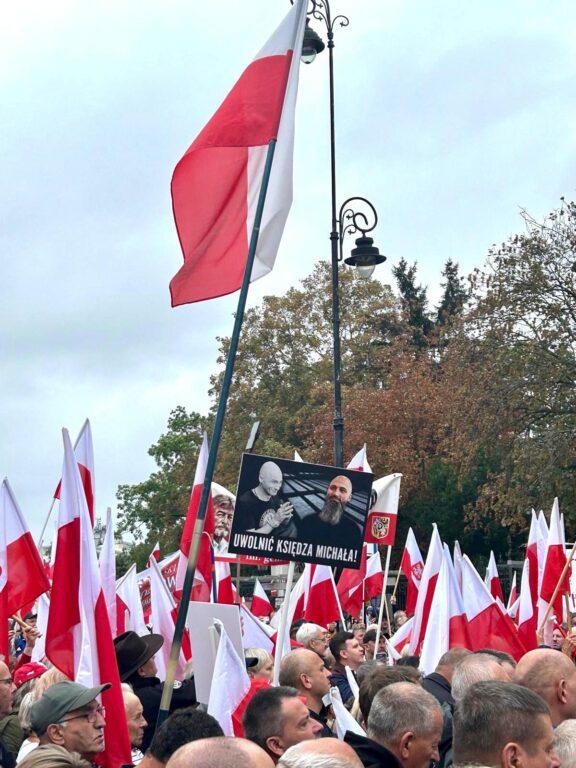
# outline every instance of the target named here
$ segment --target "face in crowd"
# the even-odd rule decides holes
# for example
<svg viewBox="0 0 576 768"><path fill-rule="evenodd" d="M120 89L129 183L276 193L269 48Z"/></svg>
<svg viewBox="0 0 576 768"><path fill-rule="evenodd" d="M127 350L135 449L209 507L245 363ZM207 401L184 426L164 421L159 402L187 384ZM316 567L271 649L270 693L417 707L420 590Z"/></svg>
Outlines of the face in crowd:
<svg viewBox="0 0 576 768"><path fill-rule="evenodd" d="M331 482L328 488L324 505L319 514L319 518L324 522L333 525L337 525L341 519L346 505L350 499L352 494L352 486L351 482L347 477L341 476L337 476Z"/></svg>

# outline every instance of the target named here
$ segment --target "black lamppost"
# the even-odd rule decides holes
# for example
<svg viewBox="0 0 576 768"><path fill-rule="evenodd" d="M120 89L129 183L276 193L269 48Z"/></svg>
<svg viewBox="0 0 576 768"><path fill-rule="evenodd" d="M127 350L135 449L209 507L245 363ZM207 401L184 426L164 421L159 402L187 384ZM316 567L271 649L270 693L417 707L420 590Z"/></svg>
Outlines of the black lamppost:
<svg viewBox="0 0 576 768"><path fill-rule="evenodd" d="M343 440L344 424L341 405L340 299L339 294L339 263L342 259L342 244L346 234L362 233L350 255L344 262L359 269L360 276L366 278L370 277L376 265L385 261L385 257L379 253L372 240L366 233L372 231L377 223L377 214L372 204L363 197L353 197L346 200L337 214L336 195L335 118L334 99L334 68L333 64L334 26L337 21L342 28L350 23L346 16L339 15L332 19L330 7L328 0L310 0L311 6L308 16L324 22L327 32L327 43L329 58L330 139L331 163L331 211L332 217L330 237L331 245L333 352L334 404L333 430L334 434L334 466L343 467ZM302 61L310 64L325 47L323 40L309 25L307 19L302 51ZM362 206L355 210L358 203Z"/></svg>

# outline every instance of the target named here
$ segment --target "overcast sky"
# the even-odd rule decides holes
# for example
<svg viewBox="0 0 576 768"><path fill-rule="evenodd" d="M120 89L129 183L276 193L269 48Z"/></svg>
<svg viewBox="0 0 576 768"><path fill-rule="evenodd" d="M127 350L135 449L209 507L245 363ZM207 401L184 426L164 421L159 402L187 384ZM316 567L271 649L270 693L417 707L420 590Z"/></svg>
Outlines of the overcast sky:
<svg viewBox="0 0 576 768"><path fill-rule="evenodd" d="M182 262L172 217L169 189L172 168L289 8L287 0L133 1L25 0L3 5L0 18L0 138L1 278L0 476L8 476L34 534L39 534L62 464L61 427L69 427L73 441L86 416L92 422L96 467L96 506L101 514L114 502L117 484L143 481L155 467L146 450L164 430L170 410L178 404L207 413L209 374L215 370L217 335L230 334L236 296L171 310L167 284ZM335 30L338 202L354 194L370 198L381 217L374 239L389 261L375 274L388 283L391 266L402 257L419 263L419 276L435 299L442 265L451 256L466 274L484 263L488 247L521 229L520 208L539 218L558 204L561 195L573 199L576 174L576 50L573 43L576 11L574 0L488 0L479 4L456 0L332 0L332 14L348 13L351 25ZM327 53L301 69L295 154L294 202L274 272L251 288L251 304L270 293L280 294L310 272L317 259L330 257Z"/></svg>

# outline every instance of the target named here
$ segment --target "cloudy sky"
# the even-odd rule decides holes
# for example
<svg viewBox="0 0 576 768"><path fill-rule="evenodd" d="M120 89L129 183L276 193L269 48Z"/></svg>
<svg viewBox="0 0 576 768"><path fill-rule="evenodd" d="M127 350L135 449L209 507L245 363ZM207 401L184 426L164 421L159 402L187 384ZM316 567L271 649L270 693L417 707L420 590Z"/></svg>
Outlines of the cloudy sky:
<svg viewBox="0 0 576 768"><path fill-rule="evenodd" d="M85 418L91 418L95 449L97 509L114 506L117 484L143 481L154 468L146 450L164 430L169 411L178 404L206 413L209 374L215 369L218 334L230 334L235 296L171 310L167 284L182 262L171 212L169 186L172 168L288 9L287 0L150 0L86 3L70 0L23 0L4 5L0 13L0 180L2 278L0 282L0 476L8 476L34 534L40 531L62 463L61 427L69 427L73 441ZM418 262L420 277L435 298L441 269L448 256L458 261L465 273L483 264L488 248L522 228L519 212L523 207L538 218L556 206L561 195L573 199L576 174L576 50L573 44L576 10L573 0L487 0L482 4L448 0L332 0L332 13L348 13L350 26L336 29L335 47L338 173L338 201L357 194L371 199L381 219L374 239L389 259L376 275L389 282L389 266L402 257ZM274 272L251 288L251 304L270 293L280 293L309 273L317 259L330 257L327 54L301 69L295 157L295 198Z"/></svg>

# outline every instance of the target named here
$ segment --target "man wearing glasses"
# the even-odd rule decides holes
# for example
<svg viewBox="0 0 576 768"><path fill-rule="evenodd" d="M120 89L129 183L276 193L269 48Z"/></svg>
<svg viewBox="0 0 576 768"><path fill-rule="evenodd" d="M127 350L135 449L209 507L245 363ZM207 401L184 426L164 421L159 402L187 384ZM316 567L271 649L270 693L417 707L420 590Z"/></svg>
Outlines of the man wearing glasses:
<svg viewBox="0 0 576 768"><path fill-rule="evenodd" d="M32 728L39 737L40 745L52 743L63 747L70 752L77 752L85 759L92 762L96 755L104 750L105 746L104 738L105 712L97 699L101 692L111 687L109 683L91 688L72 682L63 682L52 685L30 709L30 719Z"/></svg>
<svg viewBox="0 0 576 768"><path fill-rule="evenodd" d="M8 667L4 662L0 661L0 720L11 713L12 707L12 697L15 687ZM13 768L15 764L14 756L2 739L0 737L0 765L3 768Z"/></svg>

